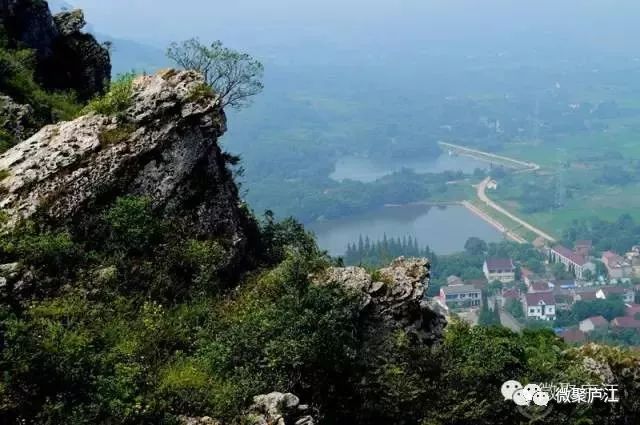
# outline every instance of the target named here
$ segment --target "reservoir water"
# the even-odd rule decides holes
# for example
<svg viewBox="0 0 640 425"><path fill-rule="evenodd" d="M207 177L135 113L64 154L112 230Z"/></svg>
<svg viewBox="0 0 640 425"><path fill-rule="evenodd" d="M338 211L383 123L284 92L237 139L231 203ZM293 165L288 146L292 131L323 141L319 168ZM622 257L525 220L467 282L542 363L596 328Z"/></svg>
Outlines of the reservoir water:
<svg viewBox="0 0 640 425"><path fill-rule="evenodd" d="M307 227L316 234L320 247L335 256L343 255L349 243L357 242L359 237L369 236L372 241L382 239L386 233L387 238L395 237L412 236L416 237L421 246L428 245L437 254L448 254L463 251L464 245L468 238L475 236L489 242L496 242L503 239L502 234L494 228L462 206L454 205L444 207L440 206L413 205L386 207L365 214L339 219L313 223Z"/></svg>
<svg viewBox="0 0 640 425"><path fill-rule="evenodd" d="M346 179L355 180L365 182L371 182L384 176L399 171L403 168L408 168L418 173L438 173L446 171L461 171L467 173L471 173L477 168L486 169L490 165L486 162L464 156L451 156L444 153L436 158L423 158L383 161L375 161L369 158L354 156L347 156L338 160L335 165L335 170L329 177L335 180L340 181Z"/></svg>

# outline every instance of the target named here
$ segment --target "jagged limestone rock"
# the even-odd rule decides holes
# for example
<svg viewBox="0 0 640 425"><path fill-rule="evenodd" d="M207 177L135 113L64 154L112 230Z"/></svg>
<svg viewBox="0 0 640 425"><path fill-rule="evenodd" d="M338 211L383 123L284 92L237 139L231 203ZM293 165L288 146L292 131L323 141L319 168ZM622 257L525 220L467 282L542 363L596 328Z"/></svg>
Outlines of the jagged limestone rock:
<svg viewBox="0 0 640 425"><path fill-rule="evenodd" d="M310 413L309 405L301 404L298 397L291 393L271 392L273 393L259 395L254 397L252 406L245 413L237 422L249 425L314 425L316 422L314 418ZM179 416L180 425L223 425L223 423L209 417L197 417Z"/></svg>
<svg viewBox="0 0 640 425"><path fill-rule="evenodd" d="M55 24L58 30L62 35L66 36L74 34L79 32L85 27L86 23L83 11L79 9L74 10L61 12L53 16Z"/></svg>
<svg viewBox="0 0 640 425"><path fill-rule="evenodd" d="M166 218L188 230L197 238L219 238L227 242L230 264L242 257L247 245L247 233L252 231L253 222L241 204L236 187L217 140L226 130L226 117L215 95L194 97L194 93L203 83L202 76L194 72L169 70L150 76L144 76L134 80L131 106L117 118L92 113L71 121L48 126L0 156L0 169L6 177L0 181L0 207L8 216L7 226L12 226L19 220L37 216L47 223L77 228L88 222L118 197L130 195L150 198L154 209Z"/></svg>
<svg viewBox="0 0 640 425"><path fill-rule="evenodd" d="M371 328L389 330L402 329L408 333L415 336L425 343L430 344L437 342L441 339L443 330L446 325L446 320L441 314L430 309L424 298L425 291L428 286L429 274L429 261L421 258L408 258L400 257L392 262L390 266L379 270L374 279L365 269L358 267L333 267L318 275L313 277L315 284L322 284L336 283L359 295L362 301L363 314L367 315L368 319L377 323Z"/></svg>
<svg viewBox="0 0 640 425"><path fill-rule="evenodd" d="M18 141L26 139L36 131L36 124L33 117L34 111L30 105L15 103L11 97L0 95L0 130L3 130L11 137L12 141Z"/></svg>

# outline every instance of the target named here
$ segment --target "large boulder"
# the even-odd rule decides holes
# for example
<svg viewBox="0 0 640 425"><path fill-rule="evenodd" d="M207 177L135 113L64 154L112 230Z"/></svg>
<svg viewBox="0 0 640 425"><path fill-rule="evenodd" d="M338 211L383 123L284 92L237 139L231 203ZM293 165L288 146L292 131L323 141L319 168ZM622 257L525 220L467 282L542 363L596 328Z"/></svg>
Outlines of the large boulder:
<svg viewBox="0 0 640 425"><path fill-rule="evenodd" d="M298 397L291 393L271 392L273 393L259 395L254 397L252 405L245 414L234 423L240 423L248 425L313 425L317 422L311 414L311 410L309 406L301 403ZM203 417L197 417L181 416L179 419L180 425L222 425L224 423L207 416Z"/></svg>
<svg viewBox="0 0 640 425"><path fill-rule="evenodd" d="M440 341L447 320L443 316L429 307L424 297L429 281L429 261L422 258L409 258L399 257L388 266L370 275L365 269L358 267L333 267L314 277L316 284L338 284L359 295L361 300L363 314L371 324L370 329L380 336L385 330L390 331L401 329L415 337L421 342L429 345Z"/></svg>
<svg viewBox="0 0 640 425"><path fill-rule="evenodd" d="M47 126L30 138L18 144L0 156L0 209L7 213L8 220L4 226L12 226L20 220L37 217L42 222L81 230L118 197L129 195L147 197L159 214L190 232L196 238L214 238L226 242L231 264L243 256L254 225L239 198L237 189L217 140L226 130L226 118L216 95L194 95L204 84L202 76L194 72L169 70L152 76L143 76L133 82L131 106L116 117L91 113L71 121Z"/></svg>

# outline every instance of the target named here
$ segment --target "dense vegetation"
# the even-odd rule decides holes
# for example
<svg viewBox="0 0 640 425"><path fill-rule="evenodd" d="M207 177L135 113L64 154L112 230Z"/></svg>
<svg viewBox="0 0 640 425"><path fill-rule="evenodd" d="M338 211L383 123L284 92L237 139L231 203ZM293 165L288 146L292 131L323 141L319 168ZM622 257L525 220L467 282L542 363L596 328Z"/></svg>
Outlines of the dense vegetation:
<svg viewBox="0 0 640 425"><path fill-rule="evenodd" d="M30 105L33 109L33 115L25 117L25 126L34 130L47 123L70 118L76 115L80 108L79 104L75 99L75 94L71 92L63 93L45 91L34 78L36 62L33 51L26 49L9 49L6 44L6 40L3 35L3 28L0 24L0 93L9 96L17 103ZM0 116L0 152L2 152L17 142L8 130L8 126L16 124L7 121L11 118Z"/></svg>
<svg viewBox="0 0 640 425"><path fill-rule="evenodd" d="M273 173L266 172L258 182L247 182L248 194L252 207L258 211L273 209L280 215L287 216L291 215L304 222L311 222L319 218L330 219L361 213L388 204L401 204L429 200L443 201L452 198L463 199L458 188L445 183L469 177L461 173L449 172L434 174L421 174L405 169L368 183L353 180L335 181L326 176L331 170L320 170L312 167L305 171L305 177L290 179L282 174L287 169L286 165ZM280 189L273 192L275 184L279 185ZM257 194L272 191L268 196Z"/></svg>
<svg viewBox="0 0 640 425"><path fill-rule="evenodd" d="M365 319L360 300L341 286L313 284L310 276L333 263L295 220L276 221L270 213L262 220L242 270L228 270L230 240L193 238L180 224L158 217L145 197L120 197L96 216L89 234L74 228L55 228L35 220L0 234L0 264L20 274L20 280L0 287L0 422L50 424L175 424L180 414L212 416L230 421L243 411L254 394L271 391L292 391L314 407L322 424L386 425L391 424L449 425L516 423L523 419L511 403L504 403L499 390L503 381L589 383L594 379L582 367L582 358L548 330L525 331L519 335L499 326L473 327L451 322L440 345L425 346L402 331L383 333ZM394 203L431 193L430 184L440 188L450 176L427 176L424 183L405 171L389 178L411 183L406 193L397 194L391 186L380 189L349 182L335 204L351 211L369 206L374 196ZM443 277L461 270L467 274L486 256L510 256L534 269L539 259L530 247L506 243L488 245L474 239L466 245L466 255L434 258L434 268ZM614 408L598 403L592 406L559 405L541 423L556 424L637 422L640 407L632 400ZM91 110L118 115L131 82L115 83L112 94L93 101ZM443 114L456 123L468 123L468 135L489 139L497 129L495 119L478 123L473 115L456 118L455 108ZM630 366L635 354L612 350L610 356L619 368ZM372 262L386 261L386 251L354 253ZM395 244L398 252L423 253L415 241ZM17 73L3 75L29 77L29 68L15 61ZM635 395L634 381L623 381L627 394ZM25 85L14 85L28 95L31 87L27 77ZM403 135L422 135L421 130L403 129ZM463 100L453 100L456 105L474 109ZM384 137L399 132L390 127ZM415 144L415 150L431 150ZM516 132L516 122L507 125Z"/></svg>
<svg viewBox="0 0 640 425"><path fill-rule="evenodd" d="M420 248L417 238L387 238L386 236L381 240L371 241L369 236L359 238L358 242L348 244L347 250L343 259L345 263L349 265L358 265L379 266L390 263L392 260L401 256L410 257L417 257L434 258L434 255L428 247Z"/></svg>
<svg viewBox="0 0 640 425"><path fill-rule="evenodd" d="M640 242L640 225L634 218L627 214L620 216L616 221L608 221L595 217L587 219L574 220L569 227L565 230L564 238L568 243L572 243L578 240L592 240L594 245L594 249L598 252L609 250L622 254L630 251L632 247Z"/></svg>
<svg viewBox="0 0 640 425"><path fill-rule="evenodd" d="M185 240L178 229L154 216L146 199L121 198L102 215L96 235L89 242L66 232L42 231L35 225L25 225L1 239L0 258L2 263L17 260L34 275L35 286L12 288L15 296L2 298L0 312L0 369L0 419L9 423L18 420L40 423L88 424L103 423L173 423L177 414L203 414L230 419L242 411L255 393L275 390L292 391L318 408L324 423L347 424L421 423L428 424L485 424L519 420L517 411L498 396L501 383L518 376L522 381L588 382L563 344L550 332L544 330L515 334L505 329L450 325L442 345L431 348L412 342L402 332L373 338L358 318L359 303L340 287L311 285L308 275L329 264L303 229L291 220L279 224L268 217L263 221L257 267L241 279L238 289L228 293L229 283L218 274L223 249L218 242ZM584 410L560 405L545 423L574 423L580 416L601 424L600 407Z"/></svg>

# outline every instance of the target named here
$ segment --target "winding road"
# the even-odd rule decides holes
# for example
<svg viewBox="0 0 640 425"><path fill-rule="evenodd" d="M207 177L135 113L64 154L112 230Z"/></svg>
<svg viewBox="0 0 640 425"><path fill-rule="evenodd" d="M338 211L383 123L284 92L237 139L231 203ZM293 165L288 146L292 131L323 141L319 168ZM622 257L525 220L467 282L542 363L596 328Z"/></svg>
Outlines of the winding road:
<svg viewBox="0 0 640 425"><path fill-rule="evenodd" d="M462 146L444 142L439 142L440 145L461 154L487 161L492 159L500 162L504 165L517 169L516 173L534 172L542 168L538 164L531 162L523 161ZM556 239L542 230L534 226L513 214L490 199L486 194L487 186L492 181L491 177L487 177L475 187L477 191L477 196L479 200L492 209L504 215L513 221L549 242L555 243ZM515 232L506 228L498 219L490 216L469 202L466 201L461 204L502 232L509 238L517 242L526 243L527 241Z"/></svg>
<svg viewBox="0 0 640 425"><path fill-rule="evenodd" d="M487 196L486 191L487 186L492 178L488 177L476 186L478 198L489 207L501 213L522 226L548 241L553 243L557 240L538 228L521 219L508 211L493 201Z"/></svg>

